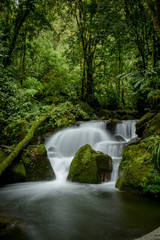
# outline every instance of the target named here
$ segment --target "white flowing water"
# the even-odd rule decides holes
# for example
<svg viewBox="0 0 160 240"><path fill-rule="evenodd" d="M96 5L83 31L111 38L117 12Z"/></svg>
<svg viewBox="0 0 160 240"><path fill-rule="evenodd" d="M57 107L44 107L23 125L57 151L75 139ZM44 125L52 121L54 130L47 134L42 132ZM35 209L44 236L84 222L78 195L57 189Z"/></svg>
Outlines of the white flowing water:
<svg viewBox="0 0 160 240"><path fill-rule="evenodd" d="M77 240L97 240L101 239L108 240L132 240L141 236L159 226L160 218L160 203L134 195L120 192L114 188L117 177L117 172L121 157L121 152L125 144L130 138L135 137L135 121L124 121L118 125L113 134L107 131L105 121L97 121L95 122L80 123L79 127L66 128L52 135L45 143L49 157L56 175L56 180L52 181L18 183L9 185L0 189L0 216L4 216L17 219L20 225L16 228L11 228L7 231L0 231L0 239L5 240ZM88 143L96 150L101 151L112 156L113 164L113 169L111 182L100 184L82 184L67 182L66 179L69 169L70 163L78 149ZM114 135L121 135L120 141L117 141Z"/></svg>
<svg viewBox="0 0 160 240"><path fill-rule="evenodd" d="M118 170L119 164L121 160L121 153L125 143L131 139L131 138L136 137L135 130L135 125L136 121L123 121L117 124L115 132L112 135L106 128L106 121L92 121L88 122L82 122L79 127L72 127L64 129L51 136L47 141L45 145L48 152L48 156L50 160L56 175L56 179L59 181L66 181L66 179L72 159L79 148L87 144L91 145L92 148L97 151L100 151L111 156L113 163L113 170L111 178L111 181L114 182L117 180L118 174ZM114 141L114 134L120 136L125 140L119 141Z"/></svg>

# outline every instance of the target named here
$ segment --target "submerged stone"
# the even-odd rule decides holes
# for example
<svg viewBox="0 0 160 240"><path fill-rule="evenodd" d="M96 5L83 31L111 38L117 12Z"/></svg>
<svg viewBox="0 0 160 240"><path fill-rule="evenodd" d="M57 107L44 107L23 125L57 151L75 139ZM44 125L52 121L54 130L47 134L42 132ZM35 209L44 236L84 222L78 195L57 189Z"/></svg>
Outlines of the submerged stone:
<svg viewBox="0 0 160 240"><path fill-rule="evenodd" d="M71 164L68 176L68 179L74 182L87 183L92 183L96 184L101 182L103 181L110 180L110 178L112 170L112 161L111 157L100 152L97 152L91 148L91 146L87 144L79 149L72 161Z"/></svg>
<svg viewBox="0 0 160 240"><path fill-rule="evenodd" d="M123 142L127 141L120 135L116 134L115 136L114 134L114 140L116 141Z"/></svg>

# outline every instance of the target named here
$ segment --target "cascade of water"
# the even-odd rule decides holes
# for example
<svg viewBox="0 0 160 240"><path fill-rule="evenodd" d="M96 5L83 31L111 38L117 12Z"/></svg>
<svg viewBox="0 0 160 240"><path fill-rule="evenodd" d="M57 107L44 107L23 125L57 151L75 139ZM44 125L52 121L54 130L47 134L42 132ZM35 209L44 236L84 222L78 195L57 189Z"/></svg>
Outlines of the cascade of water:
<svg viewBox="0 0 160 240"><path fill-rule="evenodd" d="M90 121L88 122L82 122L80 125L80 127L90 127L99 128L105 130L106 128L106 121Z"/></svg>
<svg viewBox="0 0 160 240"><path fill-rule="evenodd" d="M116 127L115 134L121 135L123 137L127 139L131 139L137 136L135 133L135 129L136 131L135 126L136 120L126 120L128 121L123 121L117 124Z"/></svg>
<svg viewBox="0 0 160 240"><path fill-rule="evenodd" d="M91 121L89 122L81 123L79 127L73 127L64 129L51 136L48 140L45 145L48 152L48 156L50 160L56 175L56 179L60 181L65 181L69 170L70 164L74 156L78 149L88 143L94 150L102 152L111 156L113 163L113 170L111 178L111 181L116 181L117 177L118 169L121 158L121 153L124 146L126 142L122 140L118 141L113 140L113 136L106 130L106 121ZM127 140L130 140L130 138L135 137L135 121L124 121L121 123L117 124L116 131L115 129L115 134L121 135L123 137Z"/></svg>

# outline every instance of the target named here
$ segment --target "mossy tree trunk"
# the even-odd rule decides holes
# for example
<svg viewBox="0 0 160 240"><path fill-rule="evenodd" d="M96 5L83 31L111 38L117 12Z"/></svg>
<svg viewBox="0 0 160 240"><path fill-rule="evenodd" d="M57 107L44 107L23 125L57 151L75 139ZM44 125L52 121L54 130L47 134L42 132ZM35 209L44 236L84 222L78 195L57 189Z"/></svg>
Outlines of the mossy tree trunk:
<svg viewBox="0 0 160 240"><path fill-rule="evenodd" d="M40 124L48 118L48 114L47 114L43 116L40 120L33 124L33 125L28 132L24 139L18 144L7 158L1 163L0 164L0 177L4 171L13 163L15 159L18 155L20 152L32 138L34 135L35 130L37 129Z"/></svg>

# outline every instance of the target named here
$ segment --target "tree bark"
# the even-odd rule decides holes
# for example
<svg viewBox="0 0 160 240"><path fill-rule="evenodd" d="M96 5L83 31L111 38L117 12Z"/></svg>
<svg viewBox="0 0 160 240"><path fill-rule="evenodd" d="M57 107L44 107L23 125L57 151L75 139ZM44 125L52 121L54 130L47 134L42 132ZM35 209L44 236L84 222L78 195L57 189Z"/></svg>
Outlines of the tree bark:
<svg viewBox="0 0 160 240"><path fill-rule="evenodd" d="M10 46L6 56L3 61L4 66L6 67L10 64L11 60L11 56L13 51L15 48L18 36L19 36L19 33L27 17L32 9L32 2L31 4L29 0L28 0L25 5L26 9L24 11L23 6L24 8L23 4L19 4L18 14L16 19L14 29L14 33L12 38L10 42Z"/></svg>
<svg viewBox="0 0 160 240"><path fill-rule="evenodd" d="M32 138L34 135L35 130L37 129L40 124L48 118L48 114L45 115L37 122L31 127L26 136L14 149L8 157L1 163L0 164L0 177L4 171L13 163L15 159L18 155L20 152Z"/></svg>
<svg viewBox="0 0 160 240"><path fill-rule="evenodd" d="M157 22L154 15L153 11L151 7L151 3L150 0L145 0L147 4L148 8L148 11L150 15L151 19L153 23L153 25L155 29L157 32L159 39L160 37L160 5L159 0L156 0L156 11L158 20L158 24Z"/></svg>

